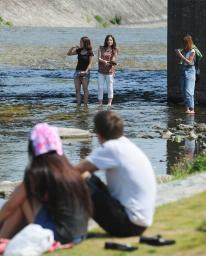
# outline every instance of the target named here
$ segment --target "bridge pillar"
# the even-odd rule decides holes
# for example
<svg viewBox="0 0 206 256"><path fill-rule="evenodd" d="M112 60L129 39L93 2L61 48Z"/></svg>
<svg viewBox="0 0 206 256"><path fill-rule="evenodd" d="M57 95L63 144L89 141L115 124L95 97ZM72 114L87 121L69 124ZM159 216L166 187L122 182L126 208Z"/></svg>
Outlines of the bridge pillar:
<svg viewBox="0 0 206 256"><path fill-rule="evenodd" d="M183 36L189 33L193 38L194 43L196 44L204 56L206 55L206 0L168 0L168 36L167 63L168 93L168 102L176 102L181 100L181 95L179 81L179 70L178 59L174 51L176 48L180 48ZM203 58L200 64L201 75L200 76L200 80L196 86L195 94L195 98L198 104L206 104L206 58Z"/></svg>

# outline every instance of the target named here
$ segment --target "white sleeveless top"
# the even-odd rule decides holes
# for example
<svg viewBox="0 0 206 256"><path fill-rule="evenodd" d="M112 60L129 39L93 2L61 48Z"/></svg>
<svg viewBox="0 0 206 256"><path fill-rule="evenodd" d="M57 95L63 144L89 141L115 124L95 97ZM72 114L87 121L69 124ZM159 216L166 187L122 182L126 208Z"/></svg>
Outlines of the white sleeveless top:
<svg viewBox="0 0 206 256"><path fill-rule="evenodd" d="M187 58L189 58L191 54L195 53L195 51L196 50L192 49L186 53L184 53L185 58L189 59ZM193 60L191 64L186 64L188 63L184 62L184 65L188 66L189 65L194 65L195 58L193 58Z"/></svg>

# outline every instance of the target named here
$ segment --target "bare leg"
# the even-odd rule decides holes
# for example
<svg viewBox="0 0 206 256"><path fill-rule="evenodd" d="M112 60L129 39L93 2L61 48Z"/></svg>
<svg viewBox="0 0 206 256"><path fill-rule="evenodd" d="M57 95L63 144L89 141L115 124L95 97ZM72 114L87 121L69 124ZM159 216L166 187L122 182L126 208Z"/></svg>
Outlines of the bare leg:
<svg viewBox="0 0 206 256"><path fill-rule="evenodd" d="M88 102L88 94L89 94L88 90L89 80L87 79L82 79L82 83L84 94L84 106L87 106Z"/></svg>
<svg viewBox="0 0 206 256"><path fill-rule="evenodd" d="M22 228L26 225L26 221L23 214L22 209L19 207L16 211L5 220L1 228L0 233L0 238L12 238L13 234L14 235Z"/></svg>
<svg viewBox="0 0 206 256"><path fill-rule="evenodd" d="M78 105L82 104L81 103L81 97L80 93L81 85L81 80L77 78L75 78L74 81L76 93L77 106Z"/></svg>
<svg viewBox="0 0 206 256"><path fill-rule="evenodd" d="M0 238L11 238L27 224L30 223L32 223L34 219L34 213L28 201L29 200L25 200L23 204L18 208L4 221L2 226L0 230Z"/></svg>

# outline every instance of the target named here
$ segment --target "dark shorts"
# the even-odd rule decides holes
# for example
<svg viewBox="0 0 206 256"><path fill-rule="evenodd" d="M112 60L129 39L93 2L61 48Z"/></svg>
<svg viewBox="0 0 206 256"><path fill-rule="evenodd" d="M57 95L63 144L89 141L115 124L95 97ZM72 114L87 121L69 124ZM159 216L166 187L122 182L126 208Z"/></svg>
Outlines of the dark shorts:
<svg viewBox="0 0 206 256"><path fill-rule="evenodd" d="M96 222L107 232L111 235L119 237L140 236L146 229L146 227L139 226L135 224L130 221L124 207L121 204L121 203L112 197L109 192L106 185L96 176L92 175L87 181L90 190L93 203L94 211L93 217Z"/></svg>
<svg viewBox="0 0 206 256"><path fill-rule="evenodd" d="M81 71L76 70L74 74L74 79L80 79L80 80L84 79L89 80L90 78L90 72L88 72L85 74L81 74Z"/></svg>

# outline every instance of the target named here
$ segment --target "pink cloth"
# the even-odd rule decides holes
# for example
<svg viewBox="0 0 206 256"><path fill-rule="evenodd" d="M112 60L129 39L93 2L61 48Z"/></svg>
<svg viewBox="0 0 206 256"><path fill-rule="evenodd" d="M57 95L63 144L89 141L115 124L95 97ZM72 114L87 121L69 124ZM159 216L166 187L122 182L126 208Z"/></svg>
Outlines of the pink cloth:
<svg viewBox="0 0 206 256"><path fill-rule="evenodd" d="M3 254L6 248L8 243L9 243L9 239L0 239L0 255L4 255Z"/></svg>
<svg viewBox="0 0 206 256"><path fill-rule="evenodd" d="M69 243L65 244L62 245L59 241L55 241L49 249L48 252L52 252L58 249L69 249L73 247L75 245L73 243Z"/></svg>
<svg viewBox="0 0 206 256"><path fill-rule="evenodd" d="M65 244L62 245L59 241L54 241L54 242L50 248L49 248L48 252L50 253L55 251L59 249L69 249L73 247L74 245L73 243L69 243ZM8 239L0 239L0 256L3 255L4 252L10 240Z"/></svg>
<svg viewBox="0 0 206 256"><path fill-rule="evenodd" d="M35 156L38 156L47 153L51 151L57 151L55 152L59 155L63 155L63 152L61 140L58 134L58 131L56 127L48 125L47 123L40 123L36 125L35 125L31 133L30 139L32 142L33 147Z"/></svg>

